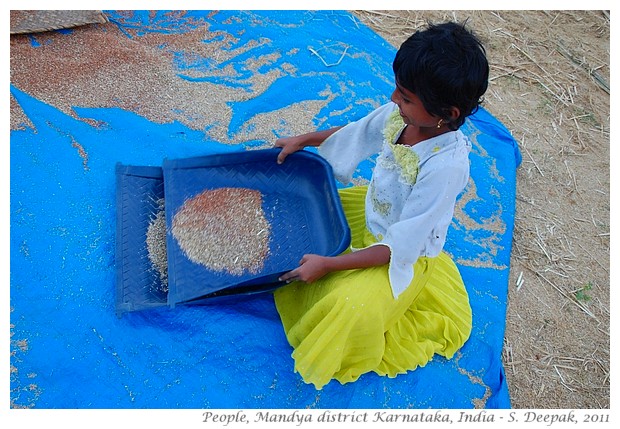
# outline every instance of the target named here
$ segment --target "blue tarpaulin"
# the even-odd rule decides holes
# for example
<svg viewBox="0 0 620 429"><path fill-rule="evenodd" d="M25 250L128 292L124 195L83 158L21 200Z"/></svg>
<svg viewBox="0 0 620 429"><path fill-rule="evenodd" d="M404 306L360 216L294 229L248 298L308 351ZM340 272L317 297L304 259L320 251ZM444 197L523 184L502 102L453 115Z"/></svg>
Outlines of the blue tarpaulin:
<svg viewBox="0 0 620 429"><path fill-rule="evenodd" d="M41 408L243 408L247 409L362 408L509 408L510 401L501 358L505 325L510 256L514 221L516 169L521 160L517 144L505 127L487 111L481 108L462 128L473 142L470 183L459 199L445 249L460 268L473 307L473 332L466 344L451 361L437 356L427 366L392 379L370 373L345 386L333 381L319 392L293 372L292 350L286 340L270 292L201 305L187 305L141 310L118 317L115 310L116 234L115 165L161 166L163 160L270 147L278 136L341 125L361 117L388 100L394 86L391 64L396 49L346 11L192 11L187 13L106 11L110 23L38 36L24 36L32 55L79 37L114 37L131 52L148 51L160 66L143 85L150 85L160 108L169 113L163 120L141 105L149 98L127 103L127 75L118 74L119 83L99 90L106 101L100 105L82 104L76 94L67 92L62 106L11 75L11 95L26 118L10 134L10 208L11 406ZM81 54L65 50L67 57L57 56L59 73ZM372 158L360 165L355 177L362 182L370 177ZM171 71L175 88L157 87L162 70ZM199 116L197 105L212 104L214 115ZM99 57L111 55L112 46L101 43Z"/></svg>

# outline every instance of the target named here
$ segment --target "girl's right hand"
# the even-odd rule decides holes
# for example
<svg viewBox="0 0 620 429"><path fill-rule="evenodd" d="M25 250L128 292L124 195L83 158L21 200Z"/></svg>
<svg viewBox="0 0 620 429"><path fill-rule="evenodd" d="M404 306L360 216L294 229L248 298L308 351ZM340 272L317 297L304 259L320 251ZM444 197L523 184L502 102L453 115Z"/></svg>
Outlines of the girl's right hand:
<svg viewBox="0 0 620 429"><path fill-rule="evenodd" d="M277 164L282 164L285 160L288 155L297 151L302 150L305 146L300 136L289 137L281 138L277 139L274 146L277 147L281 147L282 149L278 155L277 160Z"/></svg>
<svg viewBox="0 0 620 429"><path fill-rule="evenodd" d="M327 130L310 132L305 134L282 138L277 139L274 146L283 148L278 155L277 160L278 164L282 164L288 155L295 152L303 149L307 146L311 146L318 147L327 138L343 127L339 126Z"/></svg>

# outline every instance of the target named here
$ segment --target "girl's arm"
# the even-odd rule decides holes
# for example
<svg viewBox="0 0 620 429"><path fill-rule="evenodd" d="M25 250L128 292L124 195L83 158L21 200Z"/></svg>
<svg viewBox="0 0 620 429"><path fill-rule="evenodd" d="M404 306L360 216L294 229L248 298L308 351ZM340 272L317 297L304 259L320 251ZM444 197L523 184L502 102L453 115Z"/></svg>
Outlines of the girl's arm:
<svg viewBox="0 0 620 429"><path fill-rule="evenodd" d="M278 164L283 163L286 157L292 153L301 150L307 146L319 146L326 139L337 131L343 127L337 127L326 130L313 132L296 136L278 139L275 143L275 147L281 147L282 149L278 156L277 160Z"/></svg>
<svg viewBox="0 0 620 429"><path fill-rule="evenodd" d="M389 247L385 245L379 244L364 249L353 252L331 257L322 256L314 254L310 254L304 255L300 262L299 267L281 276L278 280L287 282L299 280L310 283L333 271L337 271L355 269L383 265L389 263L391 251Z"/></svg>

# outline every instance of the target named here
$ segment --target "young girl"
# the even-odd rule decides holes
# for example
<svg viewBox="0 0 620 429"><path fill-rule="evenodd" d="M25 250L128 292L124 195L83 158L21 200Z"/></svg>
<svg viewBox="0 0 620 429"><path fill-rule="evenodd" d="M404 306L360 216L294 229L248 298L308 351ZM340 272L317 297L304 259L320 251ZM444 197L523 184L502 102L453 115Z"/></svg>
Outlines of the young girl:
<svg viewBox="0 0 620 429"><path fill-rule="evenodd" d="M436 352L450 359L470 336L472 317L468 296L457 267L446 253L442 252L457 197L468 183L470 142L459 129L467 117L476 111L487 88L489 68L484 49L479 40L461 24L448 22L418 31L402 44L393 62L396 87L389 102L357 121L345 126L277 140L275 145L282 148L277 161L282 164L289 154L309 146L319 146L319 153L329 161L337 178L344 183L349 183L358 164L373 154L379 153L369 186L356 186L340 190L340 197L351 231L351 250L332 258L313 254L302 256L299 267L280 277L289 284L275 291L275 302L287 337L294 350L295 369L305 381L320 389L332 379L345 383L357 380L360 375L370 371L391 377L426 364Z"/></svg>

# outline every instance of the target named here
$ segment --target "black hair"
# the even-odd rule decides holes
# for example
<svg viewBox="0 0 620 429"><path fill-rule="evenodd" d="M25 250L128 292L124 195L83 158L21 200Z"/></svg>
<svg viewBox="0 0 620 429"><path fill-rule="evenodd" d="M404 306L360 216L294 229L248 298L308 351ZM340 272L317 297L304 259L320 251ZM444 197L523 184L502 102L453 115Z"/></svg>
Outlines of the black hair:
<svg viewBox="0 0 620 429"><path fill-rule="evenodd" d="M447 124L455 131L464 123L466 117L476 112L488 87L489 67L484 47L476 35L465 27L465 23L446 22L439 24L428 23L426 29L417 31L402 44L393 61L393 69L397 83L418 96L428 112L446 120L450 119L448 112L451 106L459 108L461 116Z"/></svg>

